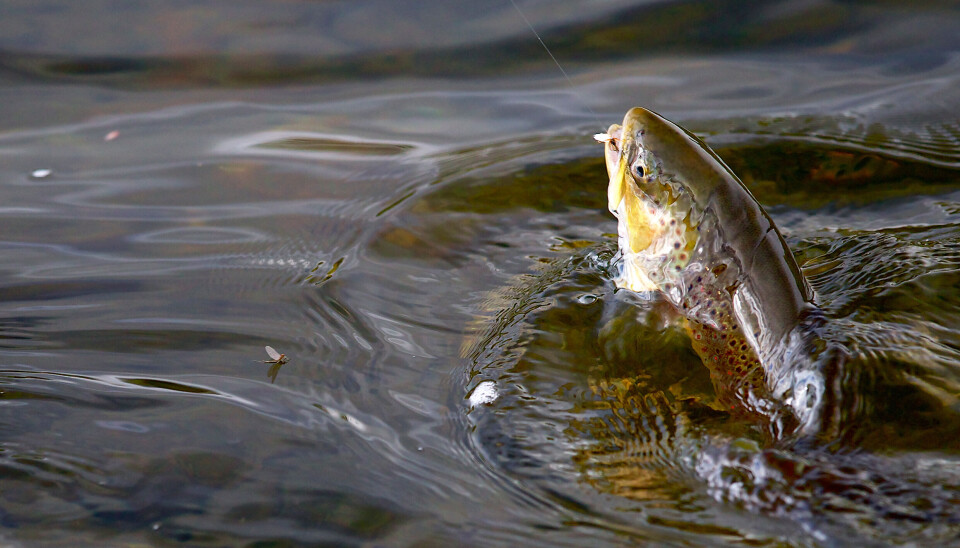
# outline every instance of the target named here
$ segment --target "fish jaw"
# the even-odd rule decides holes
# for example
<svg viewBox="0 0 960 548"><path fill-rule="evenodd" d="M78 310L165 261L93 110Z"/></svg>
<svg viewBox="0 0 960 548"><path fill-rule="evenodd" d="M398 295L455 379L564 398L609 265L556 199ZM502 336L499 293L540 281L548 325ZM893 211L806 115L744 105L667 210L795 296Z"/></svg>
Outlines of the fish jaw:
<svg viewBox="0 0 960 548"><path fill-rule="evenodd" d="M621 242L628 245L622 249L634 253L640 253L648 248L658 235L658 220L654 210L647 206L648 198L641 193L630 171L631 164L637 156L638 143L631 132L632 128L614 124L609 127L607 133L595 135L596 139L604 143L605 149L604 157L609 179L607 192L609 211L618 218Z"/></svg>
<svg viewBox="0 0 960 548"><path fill-rule="evenodd" d="M656 291L660 288L648 275L651 259L655 253L653 244L660 237L664 224L664 213L640 189L631 171L631 166L637 158L639 151L633 121L628 113L623 126L615 124L610 126L606 133L595 135L596 139L605 145L604 159L609 178L607 193L608 197L608 209L618 220L619 245L622 255L619 275L615 281L618 287L638 292Z"/></svg>
<svg viewBox="0 0 960 548"><path fill-rule="evenodd" d="M622 178L617 176L620 169L622 150L622 129L620 125L614 124L608 128L607 133L595 135L595 139L604 144L604 156L606 169L609 179L607 192L608 196L608 210L615 215L624 196L624 182Z"/></svg>

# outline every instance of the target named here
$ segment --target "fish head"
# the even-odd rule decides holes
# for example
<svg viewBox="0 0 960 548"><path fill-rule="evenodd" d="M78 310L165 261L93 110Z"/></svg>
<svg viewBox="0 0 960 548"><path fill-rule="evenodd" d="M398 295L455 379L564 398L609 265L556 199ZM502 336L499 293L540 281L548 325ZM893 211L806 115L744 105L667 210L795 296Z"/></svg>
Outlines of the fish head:
<svg viewBox="0 0 960 548"><path fill-rule="evenodd" d="M627 112L621 124L611 125L606 133L595 137L605 145L605 162L609 178L608 189L608 208L617 217L621 251L625 260L624 286L646 290L662 289L661 285L672 278L687 265L697 238L694 222L691 217L691 201L689 196L683 196L684 188L676 182L671 169L664 169L664 156L671 161L682 164L687 160L682 156L692 149L688 146L676 147L669 138L680 129L647 109L635 108Z"/></svg>

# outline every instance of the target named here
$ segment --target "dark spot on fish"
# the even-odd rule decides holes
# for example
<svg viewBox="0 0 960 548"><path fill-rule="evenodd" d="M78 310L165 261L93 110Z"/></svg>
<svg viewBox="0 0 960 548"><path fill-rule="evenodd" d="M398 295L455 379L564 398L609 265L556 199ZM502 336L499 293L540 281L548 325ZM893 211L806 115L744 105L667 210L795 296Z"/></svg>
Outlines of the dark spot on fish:
<svg viewBox="0 0 960 548"><path fill-rule="evenodd" d="M679 272L680 270L681 272L682 268L680 265L676 265L675 268L675 270Z"/></svg>
<svg viewBox="0 0 960 548"><path fill-rule="evenodd" d="M726 270L727 266L726 264L721 264L713 268L713 272L715 276L719 276L720 274Z"/></svg>
<svg viewBox="0 0 960 548"><path fill-rule="evenodd" d="M675 242L673 247L675 248L673 249L678 249L680 248L680 244L679 242Z"/></svg>
<svg viewBox="0 0 960 548"><path fill-rule="evenodd" d="M676 224L676 220L675 219L671 219L670 221L670 225L673 226Z"/></svg>
<svg viewBox="0 0 960 548"><path fill-rule="evenodd" d="M680 260L686 260L687 258L687 254L685 253L681 253L679 256Z"/></svg>

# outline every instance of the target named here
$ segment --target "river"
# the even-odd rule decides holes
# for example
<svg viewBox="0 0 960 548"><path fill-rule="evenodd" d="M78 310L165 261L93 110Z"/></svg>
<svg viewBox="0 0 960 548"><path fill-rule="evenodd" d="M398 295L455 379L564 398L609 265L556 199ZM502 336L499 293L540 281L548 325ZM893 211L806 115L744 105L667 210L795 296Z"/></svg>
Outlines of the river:
<svg viewBox="0 0 960 548"><path fill-rule="evenodd" d="M953 2L807 1L802 2L529 0L487 2L395 0L123 3L10 0L0 5L0 488L0 543L12 546L515 546L960 544L960 319L960 13ZM616 221L607 211L602 148L591 138L637 105L655 110L700 136L729 164L778 224L829 319L829 328L864 364L847 388L869 413L849 419L841 447L813 448L801 458L743 448L742 459L794 459L833 476L761 485L688 473L679 461L711 455L706 438L745 435L724 416L689 414L670 424L649 393L694 402L709 398L709 377L679 329L659 324L651 305L614 290L608 268L616 243ZM683 422L690 445L671 454L628 450ZM608 413L617 398L636 404L633 413ZM267 345L286 355L285 364L268 364Z"/></svg>

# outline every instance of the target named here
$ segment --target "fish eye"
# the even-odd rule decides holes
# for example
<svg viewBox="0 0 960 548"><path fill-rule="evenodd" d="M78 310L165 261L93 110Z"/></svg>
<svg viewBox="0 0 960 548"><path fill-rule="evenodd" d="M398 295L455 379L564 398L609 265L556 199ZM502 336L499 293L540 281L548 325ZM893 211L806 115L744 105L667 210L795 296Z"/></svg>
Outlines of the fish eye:
<svg viewBox="0 0 960 548"><path fill-rule="evenodd" d="M634 172L637 177L642 178L644 177L645 173L644 167L641 164L637 163L634 168Z"/></svg>

